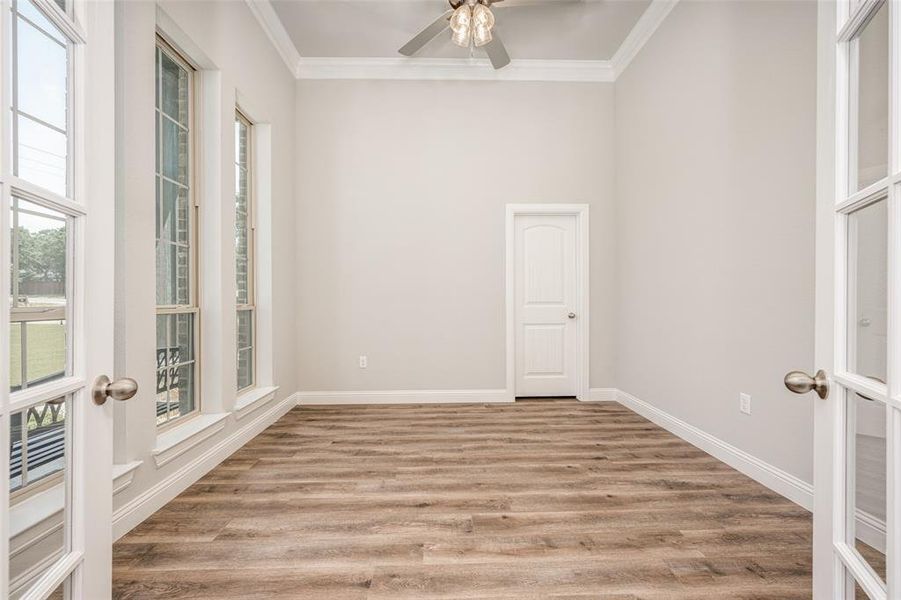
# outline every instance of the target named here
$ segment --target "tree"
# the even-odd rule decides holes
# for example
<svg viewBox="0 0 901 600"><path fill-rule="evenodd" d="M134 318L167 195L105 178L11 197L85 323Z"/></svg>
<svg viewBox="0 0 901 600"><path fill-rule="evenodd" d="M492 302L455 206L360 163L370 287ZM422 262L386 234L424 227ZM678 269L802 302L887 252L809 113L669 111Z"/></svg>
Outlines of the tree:
<svg viewBox="0 0 901 600"><path fill-rule="evenodd" d="M19 275L20 281L64 282L66 267L66 232L64 227L33 232L23 227L19 227L17 236L19 252L18 257Z"/></svg>

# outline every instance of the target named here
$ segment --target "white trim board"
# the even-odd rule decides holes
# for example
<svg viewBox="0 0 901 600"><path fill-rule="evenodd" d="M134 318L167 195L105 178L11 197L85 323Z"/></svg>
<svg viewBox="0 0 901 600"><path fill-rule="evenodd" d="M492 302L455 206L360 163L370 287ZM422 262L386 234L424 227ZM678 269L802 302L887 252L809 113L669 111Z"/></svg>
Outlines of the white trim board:
<svg viewBox="0 0 901 600"><path fill-rule="evenodd" d="M301 57L269 0L244 0L252 13L292 74L296 78L300 78L299 69Z"/></svg>
<svg viewBox="0 0 901 600"><path fill-rule="evenodd" d="M615 72L611 61L593 60L560 60L512 59L509 65L499 70L494 70L487 59L478 58L468 59L393 58L300 58L297 79L442 80L527 81L572 82L614 82Z"/></svg>
<svg viewBox="0 0 901 600"><path fill-rule="evenodd" d="M292 394L252 420L246 425L218 443L214 446L149 489L116 510L113 515L113 540L117 540L154 513L203 476L284 415L297 404L297 394Z"/></svg>
<svg viewBox="0 0 901 600"><path fill-rule="evenodd" d="M653 0L621 44L610 60L567 60L513 59L509 65L497 71L492 69L487 59L445 59L386 57L341 58L337 57L302 57L294 44L269 0L244 0L287 66L296 79L377 79L400 80L478 80L511 81L590 82L614 82L636 56L676 5L679 0Z"/></svg>
<svg viewBox="0 0 901 600"><path fill-rule="evenodd" d="M673 416L668 413L621 390L617 390L616 401L638 414L711 455L761 484L808 510L812 510L813 500L813 489L812 485L692 425Z"/></svg>
<svg viewBox="0 0 901 600"><path fill-rule="evenodd" d="M624 40L610 61L613 71L613 77L614 81L621 75L657 30L676 5L679 0L653 0Z"/></svg>
<svg viewBox="0 0 901 600"><path fill-rule="evenodd" d="M424 404L447 403L501 403L514 401L505 389L491 389L475 390L391 390L369 391L303 391L296 394L300 405L378 404Z"/></svg>

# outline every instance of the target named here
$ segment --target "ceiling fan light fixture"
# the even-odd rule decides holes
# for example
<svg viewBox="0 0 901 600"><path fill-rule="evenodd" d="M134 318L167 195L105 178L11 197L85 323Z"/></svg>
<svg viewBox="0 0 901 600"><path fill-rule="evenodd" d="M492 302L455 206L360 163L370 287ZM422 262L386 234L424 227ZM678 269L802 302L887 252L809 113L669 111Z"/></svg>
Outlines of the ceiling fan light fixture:
<svg viewBox="0 0 901 600"><path fill-rule="evenodd" d="M486 4L476 3L472 9L472 22L475 27L484 26L490 29L495 25L495 17Z"/></svg>
<svg viewBox="0 0 901 600"><path fill-rule="evenodd" d="M461 47L469 47L471 42L472 30L472 9L468 4L464 3L455 9L450 21L450 27L453 32L452 37L453 43Z"/></svg>
<svg viewBox="0 0 901 600"><path fill-rule="evenodd" d="M452 39L453 43L460 47L467 48L470 46L471 35L472 31L470 27L466 27L458 30L453 31L451 39Z"/></svg>
<svg viewBox="0 0 901 600"><path fill-rule="evenodd" d="M484 46L492 41L491 29L483 25L476 25L473 36L473 42L476 47Z"/></svg>
<svg viewBox="0 0 901 600"><path fill-rule="evenodd" d="M491 42L492 38L491 30L495 23L494 15L486 5L478 3L472 8L472 19L474 31L473 36L473 42L476 47L481 47Z"/></svg>

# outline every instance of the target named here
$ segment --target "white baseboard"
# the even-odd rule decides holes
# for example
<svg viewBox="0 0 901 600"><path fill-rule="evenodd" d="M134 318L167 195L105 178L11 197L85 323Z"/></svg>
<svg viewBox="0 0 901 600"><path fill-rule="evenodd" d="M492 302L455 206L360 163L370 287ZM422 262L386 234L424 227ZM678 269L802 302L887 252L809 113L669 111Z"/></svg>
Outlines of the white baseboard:
<svg viewBox="0 0 901 600"><path fill-rule="evenodd" d="M623 405L686 441L706 452L773 491L783 496L811 512L813 507L813 486L804 481L721 440L621 390L616 390L617 401ZM856 517L856 530L856 537L884 554L886 545L886 524L879 519L858 509Z"/></svg>
<svg viewBox="0 0 901 600"><path fill-rule="evenodd" d="M761 484L808 510L813 510L813 489L812 485L710 434L675 417L664 411L619 389L616 394L618 402L654 423L711 455Z"/></svg>
<svg viewBox="0 0 901 600"><path fill-rule="evenodd" d="M856 537L873 548L885 554L887 543L886 523L874 516L864 511L858 509L856 513L855 533Z"/></svg>
<svg viewBox="0 0 901 600"><path fill-rule="evenodd" d="M513 396L503 389L491 389L487 390L397 390L375 391L307 391L298 393L298 404L308 405L369 404L416 404L439 403L491 403L514 402Z"/></svg>
<svg viewBox="0 0 901 600"><path fill-rule="evenodd" d="M115 511L113 517L113 539L117 540L150 516L256 436L295 406L298 399L296 393L279 402L193 460Z"/></svg>
<svg viewBox="0 0 901 600"><path fill-rule="evenodd" d="M617 401L618 394L619 390L615 388L590 388L588 398L584 399L580 398L580 401L587 402L604 402Z"/></svg>

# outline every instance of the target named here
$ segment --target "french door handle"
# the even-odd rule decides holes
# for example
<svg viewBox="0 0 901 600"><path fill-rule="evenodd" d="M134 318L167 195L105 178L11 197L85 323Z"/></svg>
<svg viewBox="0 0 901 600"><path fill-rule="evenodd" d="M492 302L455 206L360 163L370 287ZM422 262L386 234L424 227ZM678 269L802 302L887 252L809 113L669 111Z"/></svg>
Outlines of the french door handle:
<svg viewBox="0 0 901 600"><path fill-rule="evenodd" d="M118 401L125 401L135 396L138 390L138 384L134 379L128 378L122 378L112 381L105 375L101 375L95 380L92 392L93 400L95 404L100 405L104 404L108 397Z"/></svg>
<svg viewBox="0 0 901 600"><path fill-rule="evenodd" d="M821 368L813 377L802 371L792 371L786 374L784 381L786 388L795 393L799 394L803 394L814 390L821 399L827 399L829 392L829 385L828 378L825 372Z"/></svg>

